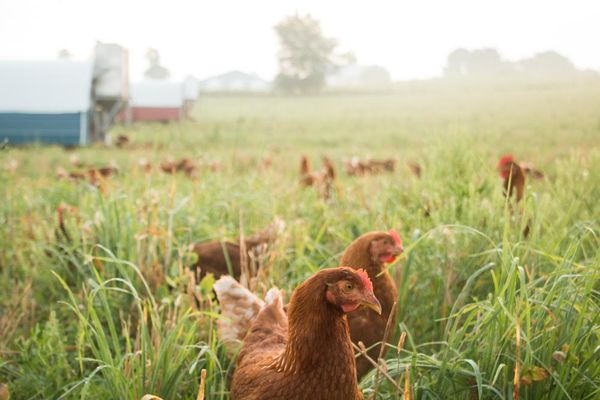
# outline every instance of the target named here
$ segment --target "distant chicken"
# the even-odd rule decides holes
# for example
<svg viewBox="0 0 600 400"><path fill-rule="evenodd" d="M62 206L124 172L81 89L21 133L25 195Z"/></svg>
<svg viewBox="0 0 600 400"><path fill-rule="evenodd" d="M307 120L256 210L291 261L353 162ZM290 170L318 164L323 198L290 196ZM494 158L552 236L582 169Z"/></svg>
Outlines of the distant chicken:
<svg viewBox="0 0 600 400"><path fill-rule="evenodd" d="M398 233L393 229L388 232L381 232L377 231L364 234L352 242L346 249L341 257L340 264L356 269L365 268L374 287L374 293L381 303L382 311L379 315L367 309L358 310L348 316L352 341L357 344L360 340L368 348L383 340L386 325L394 303L397 299L398 294L395 282L385 268L385 264L394 262L399 255L403 253L402 241ZM357 358L357 375L359 379L371 369L372 365L363 355ZM380 345L376 345L367 354L376 361L380 352ZM392 327L395 326L396 316L392 314L391 319Z"/></svg>
<svg viewBox="0 0 600 400"><path fill-rule="evenodd" d="M302 400L360 400L364 398L357 384L354 353L351 342L346 315L364 306L380 314L381 306L373 292L373 286L366 272L345 267L320 270L294 290L286 314L284 311L280 292L273 288L267 293L265 306L255 296L229 277L223 277L214 284L224 318L219 326L220 337L240 337L238 329L246 324L237 325L236 321L254 313L257 308L262 308L251 324L238 357L231 385L231 400ZM232 332L228 332L229 327L235 327Z"/></svg>
<svg viewBox="0 0 600 400"><path fill-rule="evenodd" d="M415 177L420 178L422 173L422 169L420 165L420 164L415 161L411 161L407 163L407 164L411 172Z"/></svg>
<svg viewBox="0 0 600 400"><path fill-rule="evenodd" d="M108 167L102 167L88 170L87 173L89 182L94 185L98 185L101 179L107 178L118 173L118 168L110 166Z"/></svg>
<svg viewBox="0 0 600 400"><path fill-rule="evenodd" d="M69 157L69 161L73 167L78 168L82 168L85 166L81 161L78 155L77 154L73 154Z"/></svg>
<svg viewBox="0 0 600 400"><path fill-rule="evenodd" d="M241 259L240 242L239 239L235 242L221 241L212 241L200 243L193 245L193 252L197 255L198 259L192 267L196 271L200 270L200 278L204 277L207 273L212 273L217 278L223 275L229 274L228 259L235 279L239 279L241 272ZM264 252L266 247L274 242L284 229L285 225L284 221L277 219L265 229L249 237L244 240L245 247L247 252Z"/></svg>
<svg viewBox="0 0 600 400"><path fill-rule="evenodd" d="M93 168L83 172L76 171L68 172L62 168L57 168L57 176L59 179L82 180L87 180L91 184L95 186L99 186L102 179L105 179L109 177L118 173L118 169L112 165L107 167Z"/></svg>
<svg viewBox="0 0 600 400"><path fill-rule="evenodd" d="M378 160L372 159L362 160L354 156L351 160L346 162L345 165L346 172L348 176L362 176L372 174L377 174L381 173L385 171L390 172L394 172L396 167L396 159L390 159Z"/></svg>
<svg viewBox="0 0 600 400"><path fill-rule="evenodd" d="M356 157L354 157L350 160L345 162L345 168L347 176L363 176L370 171L370 167L368 164Z"/></svg>
<svg viewBox="0 0 600 400"><path fill-rule="evenodd" d="M263 169L268 170L272 167L273 161L271 156L266 156L261 160L261 164Z"/></svg>
<svg viewBox="0 0 600 400"><path fill-rule="evenodd" d="M174 174L177 172L184 172L187 176L191 178L195 178L197 173L197 166L195 162L187 158L183 158L176 162L172 160L168 160L161 163L160 167L163 172L170 174Z"/></svg>
<svg viewBox="0 0 600 400"><path fill-rule="evenodd" d="M138 165L144 172L148 173L152 171L152 165L148 160L144 158L140 158L138 161Z"/></svg>
<svg viewBox="0 0 600 400"><path fill-rule="evenodd" d="M300 182L301 186L308 187L312 186L316 188L321 196L327 199L330 197L335 184L336 176L335 168L331 160L323 156L322 161L325 168L320 171L311 171L309 159L305 155L301 157L300 174Z"/></svg>
<svg viewBox="0 0 600 400"><path fill-rule="evenodd" d="M118 135L115 141L115 145L120 148L126 147L130 142L130 140L128 136L124 135Z"/></svg>
<svg viewBox="0 0 600 400"><path fill-rule="evenodd" d="M517 162L515 162L512 155L504 155L499 161L497 166L500 176L503 180L504 192L505 196L510 197L515 193L517 202L521 201L524 195L525 183L525 175L522 169Z"/></svg>
<svg viewBox="0 0 600 400"><path fill-rule="evenodd" d="M385 171L390 172L394 172L396 167L396 160L394 159L387 159L383 160L370 160L371 166L373 170L377 173L383 172Z"/></svg>

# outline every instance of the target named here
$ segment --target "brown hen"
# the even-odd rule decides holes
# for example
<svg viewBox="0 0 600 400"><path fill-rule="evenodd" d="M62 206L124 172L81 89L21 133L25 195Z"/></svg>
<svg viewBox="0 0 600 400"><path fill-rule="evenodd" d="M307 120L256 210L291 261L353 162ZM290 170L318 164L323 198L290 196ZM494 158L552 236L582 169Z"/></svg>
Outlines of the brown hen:
<svg viewBox="0 0 600 400"><path fill-rule="evenodd" d="M319 171L312 171L311 169L310 162L307 156L302 156L300 167L300 185L304 187L314 187L322 198L328 199L331 195L335 185L336 175L335 167L329 158L322 156L322 160L324 168Z"/></svg>
<svg viewBox="0 0 600 400"><path fill-rule="evenodd" d="M514 159L512 155L504 155L499 161L497 168L503 181L504 191L505 196L510 198L515 192L516 200L517 202L521 201L524 195L525 183L525 175L522 168L519 165Z"/></svg>
<svg viewBox="0 0 600 400"><path fill-rule="evenodd" d="M259 312L243 342L231 384L231 399L236 400L273 400L277 399L296 400L362 400L363 396L358 387L355 368L355 362L346 315L363 305L381 313L381 307L373 292L373 287L366 273L345 267L320 270L295 289L286 315L279 292L271 290L267 295L267 305ZM223 310L229 299L241 297L238 288L232 288L230 277L224 277L216 283L214 287ZM233 321L240 313L223 315ZM236 292L233 297L227 295L228 289Z"/></svg>
<svg viewBox="0 0 600 400"><path fill-rule="evenodd" d="M197 256L197 261L192 265L192 269L200 272L199 277L202 278L208 273L212 273L217 278L223 275L230 274L228 264L228 260L235 278L239 279L241 272L241 261L240 242L238 238L237 242L221 241L217 240L213 241L204 242L193 245L193 251ZM284 229L285 224L281 219L277 219L265 229L249 237L244 240L245 247L247 252L255 252L264 253L266 247L273 242Z"/></svg>
<svg viewBox="0 0 600 400"><path fill-rule="evenodd" d="M382 341L388 319L398 294L395 282L385 268L386 263L392 263L403 251L401 238L396 231L391 230L387 232L377 231L364 234L355 240L347 247L340 260L341 264L355 269L365 268L373 284L375 296L380 300L382 308L381 314L377 314L367 309L359 310L348 317L352 341L357 344L360 340L369 349L368 354L375 361L379 356L381 344L376 344ZM362 378L373 366L365 356L358 356L357 361L357 375L358 379ZM395 327L396 315L391 315L391 326Z"/></svg>

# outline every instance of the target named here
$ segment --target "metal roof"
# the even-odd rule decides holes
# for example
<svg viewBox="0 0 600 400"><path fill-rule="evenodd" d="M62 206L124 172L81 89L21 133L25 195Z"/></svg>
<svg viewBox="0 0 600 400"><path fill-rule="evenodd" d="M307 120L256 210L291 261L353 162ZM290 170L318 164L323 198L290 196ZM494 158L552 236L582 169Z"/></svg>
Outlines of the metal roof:
<svg viewBox="0 0 600 400"><path fill-rule="evenodd" d="M0 61L0 112L27 113L64 113L83 112L89 110L91 103L92 72L93 66L91 62L79 62L63 60L57 61Z"/></svg>
<svg viewBox="0 0 600 400"><path fill-rule="evenodd" d="M177 108L183 106L184 93L182 84L168 81L148 81L144 82L132 83L130 89L130 106L135 107Z"/></svg>

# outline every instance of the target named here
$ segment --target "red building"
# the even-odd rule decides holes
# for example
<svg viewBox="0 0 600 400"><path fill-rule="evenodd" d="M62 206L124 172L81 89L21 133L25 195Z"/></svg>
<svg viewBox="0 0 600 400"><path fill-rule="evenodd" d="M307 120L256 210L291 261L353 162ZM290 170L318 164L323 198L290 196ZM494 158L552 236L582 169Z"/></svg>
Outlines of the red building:
<svg viewBox="0 0 600 400"><path fill-rule="evenodd" d="M128 122L141 121L176 121L184 118L184 92L182 84L166 81L150 81L146 82L136 83L130 85L130 97L129 104L123 115L123 119Z"/></svg>

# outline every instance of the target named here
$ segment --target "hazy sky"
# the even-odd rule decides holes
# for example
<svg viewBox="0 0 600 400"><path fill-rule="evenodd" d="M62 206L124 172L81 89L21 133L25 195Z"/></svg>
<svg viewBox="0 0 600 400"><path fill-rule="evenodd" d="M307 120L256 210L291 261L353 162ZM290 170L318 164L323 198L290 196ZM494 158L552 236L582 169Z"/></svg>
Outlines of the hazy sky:
<svg viewBox="0 0 600 400"><path fill-rule="evenodd" d="M201 78L234 69L257 73L266 78L271 78L277 70L276 58L277 42L273 27L282 17L295 12L308 12L321 21L325 35L337 38L343 50L353 50L361 64L378 64L386 67L395 79L427 78L440 74L447 54L457 47L474 48L496 46L506 59L515 59L552 48L567 56L579 67L600 70L600 1L588 0L415 0L411 1L263 0L247 1L209 0L0 0L0 59L42 59L55 58L59 48L67 48L78 58L86 58L90 53L95 40L119 43L129 48L132 79L139 79L145 66L143 55L148 46L156 48L161 52L164 65L170 69L175 78L191 73Z"/></svg>

